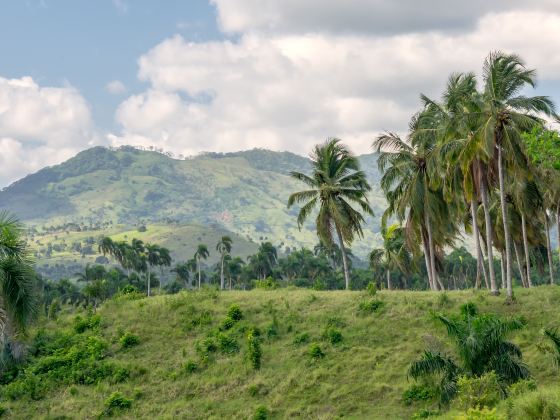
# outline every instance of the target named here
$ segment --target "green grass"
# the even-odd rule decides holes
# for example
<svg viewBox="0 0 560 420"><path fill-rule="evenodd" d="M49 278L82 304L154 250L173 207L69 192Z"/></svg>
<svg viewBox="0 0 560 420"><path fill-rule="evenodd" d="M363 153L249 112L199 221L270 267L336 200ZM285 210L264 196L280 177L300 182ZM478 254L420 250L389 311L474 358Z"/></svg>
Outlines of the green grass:
<svg viewBox="0 0 560 420"><path fill-rule="evenodd" d="M420 354L426 344L441 340L445 343L445 332L429 315L430 311L456 312L461 304L472 300L482 312L493 312L505 316L524 315L529 325L511 339L519 345L540 389L558 384L558 373L549 356L539 349L542 342L541 327L558 327L558 306L560 302L560 287L542 287L531 290L516 290L517 303L505 306L503 297L493 297L484 292L463 291L447 293L448 299L441 299L439 294L431 292L379 292L375 298L385 303L375 312L359 311L360 302L372 300L365 292L324 292L294 289L219 293L214 291L190 292L131 301L114 300L105 303L97 312L101 317L101 334L110 344L108 361L136 372L146 371L120 383L103 380L96 385L72 385L52 388L44 398L37 401L26 399L0 402L14 418L91 418L106 410L106 402L115 391L127 401L131 400L130 407L120 408L113 413L128 418L244 418L252 418L259 407L265 407L270 418L337 418L400 419L409 418L423 406L417 405L406 406L402 400L403 392L414 383L406 375L408 364ZM253 328L259 329L262 354L262 367L255 371L247 358L247 333ZM42 321L48 331L72 329L75 315L67 309L56 321ZM242 316L231 325L222 327L232 305L238 305ZM124 349L118 339L125 332L138 336L138 344ZM211 335L218 351L207 353L208 359L202 358L204 342ZM333 344L325 332L330 328L340 331L342 339ZM309 350L315 345L319 346L325 357L312 357ZM505 415L507 407L504 402L498 411ZM451 413L442 418L453 418Z"/></svg>

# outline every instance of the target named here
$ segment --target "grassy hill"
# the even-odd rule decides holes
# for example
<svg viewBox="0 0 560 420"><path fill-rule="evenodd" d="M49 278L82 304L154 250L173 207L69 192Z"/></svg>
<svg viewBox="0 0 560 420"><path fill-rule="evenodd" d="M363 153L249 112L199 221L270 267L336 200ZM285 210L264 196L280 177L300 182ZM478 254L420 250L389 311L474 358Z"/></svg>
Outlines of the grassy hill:
<svg viewBox="0 0 560 420"><path fill-rule="evenodd" d="M36 355L27 371L27 385L1 387L2 406L13 418L94 418L107 409L106 400L116 391L126 400L113 399L113 403L131 407L112 409L110 414L124 418L199 419L224 418L252 419L259 406L273 419L290 418L332 419L336 418L407 419L425 408L437 410L436 402L404 404L402 393L412 385L406 374L409 363L418 357L427 344L449 347L443 328L430 317L430 311L456 313L462 303L473 301L481 312L493 312L504 316L523 315L529 324L511 339L519 345L539 389L558 393L558 373L549 355L543 352L541 327L558 327L557 309L560 302L560 289L556 287L516 290L517 304L505 305L502 297L493 297L484 292L463 291L440 294L429 292L380 292L374 299L361 292L322 292L293 289L220 293L210 290L134 300L114 299L105 303L97 312L99 318L95 322L83 312L79 323L68 308L54 321L42 321L34 346ZM262 338L262 367L254 371L248 359L247 332L258 327ZM515 419L528 418L523 408L532 394L503 401L497 410L500 415ZM225 331L223 322L232 303L238 305L243 318ZM360 303L372 299L383 302L380 309L372 313L359 311ZM324 333L330 325L343 335L339 343L332 344ZM138 345L122 348L126 332L138 337ZM79 359L80 352L101 352L97 362ZM66 368L74 356L81 364L72 365L80 372L65 377ZM313 342L320 347L325 357L314 359L309 353ZM441 418L456 418L460 411L441 412ZM88 385L82 384L96 375L101 378Z"/></svg>
<svg viewBox="0 0 560 420"><path fill-rule="evenodd" d="M67 241L84 236L82 231L91 231L90 236L122 233L134 230L140 225L154 224L161 230L168 226L168 231L177 237L174 242L187 242L187 248L195 246L199 235L189 235L190 226L207 226L210 231L226 231L256 243L268 239L278 246L312 246L317 242L312 219L299 231L296 222L297 208L286 209L288 195L305 187L288 176L291 170L309 171L309 162L306 158L286 152L282 153L258 149L242 152L223 154L210 153L184 160L174 159L158 152L137 150L130 147L113 150L97 147L82 152L60 165L45 168L14 183L0 192L0 208L14 212L32 228L32 243L53 244L51 234L68 235ZM376 216L368 219L365 240L356 242L354 249L356 255L364 256L374 244L379 244L379 220L386 203L378 187L379 176L375 154L359 157L373 187L370 197ZM38 256L40 266L56 264L71 264L82 256L59 253L53 261L41 252ZM185 228L177 230L179 224Z"/></svg>

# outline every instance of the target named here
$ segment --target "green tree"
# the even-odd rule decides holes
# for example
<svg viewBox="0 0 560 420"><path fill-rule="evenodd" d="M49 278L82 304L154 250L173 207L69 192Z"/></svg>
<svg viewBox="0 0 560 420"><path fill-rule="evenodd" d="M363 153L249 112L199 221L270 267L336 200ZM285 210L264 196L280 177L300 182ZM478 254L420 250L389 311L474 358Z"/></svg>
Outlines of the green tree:
<svg viewBox="0 0 560 420"><path fill-rule="evenodd" d="M387 287L390 291L392 289L391 278L391 271L399 271L405 274L409 272L412 264L412 257L410 251L407 249L404 229L397 224L393 224L387 228L382 228L383 243L385 247L372 250L369 255L369 264L371 269L374 270L380 265L384 266L386 273Z"/></svg>
<svg viewBox="0 0 560 420"><path fill-rule="evenodd" d="M201 287L201 276L202 278L201 269L201 262L202 260L206 260L209 256L210 255L207 247L205 244L199 244L196 251L194 255L194 259L196 260L198 273L198 289L202 288Z"/></svg>
<svg viewBox="0 0 560 420"><path fill-rule="evenodd" d="M288 198L288 208L297 203L303 204L299 212L297 220L300 229L305 221L317 206L319 209L316 221L317 234L322 242L328 246L334 243L333 234L337 237L342 256L346 289L350 289L350 274L346 246L350 246L355 236L363 237L362 225L365 221L362 213L374 215L366 195L371 188L366 179L365 173L361 171L356 157L337 139L329 139L324 143L316 146L311 156L311 161L313 169L311 176L298 172L292 172L291 176L307 185L309 189L294 193ZM354 209L353 204L358 206L359 210Z"/></svg>
<svg viewBox="0 0 560 420"><path fill-rule="evenodd" d="M222 290L225 288L224 265L224 261L225 257L231 253L232 247L232 239L228 236L222 236L220 240L216 246L216 250L220 253L221 258L220 259L221 266L220 275L220 287Z"/></svg>

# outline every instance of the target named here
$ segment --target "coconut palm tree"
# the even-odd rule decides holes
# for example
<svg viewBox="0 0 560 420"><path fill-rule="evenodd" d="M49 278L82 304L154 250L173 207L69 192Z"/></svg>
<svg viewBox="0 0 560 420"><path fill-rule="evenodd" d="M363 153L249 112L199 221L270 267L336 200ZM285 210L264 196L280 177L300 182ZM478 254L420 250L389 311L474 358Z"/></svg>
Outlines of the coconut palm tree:
<svg viewBox="0 0 560 420"><path fill-rule="evenodd" d="M311 156L312 172L311 176L298 172L292 172L291 176L307 185L308 189L294 193L288 198L288 208L296 203L303 204L299 212L297 220L300 229L305 221L317 206L319 210L316 219L316 228L318 236L323 243L328 246L334 243L335 234L342 254L346 290L350 288L350 273L346 246L350 246L355 236L363 237L362 225L366 222L362 213L374 215L366 195L371 188L366 179L365 173L360 170L358 159L338 139L332 137L324 143L316 146ZM357 206L359 210L352 206Z"/></svg>
<svg viewBox="0 0 560 420"><path fill-rule="evenodd" d="M494 315L486 314L478 314L474 304L469 303L461 307L461 315L449 317L436 313L435 318L446 328L448 336L454 342L456 358L440 351L426 350L422 356L409 367L409 374L415 379L439 373L441 379L440 386L440 395L442 402L447 403L453 398L457 390L457 381L460 375L464 375L477 377L489 372L495 371L501 384L507 385L529 376L529 370L522 361L521 349L513 343L505 340L508 335L524 327L524 322L519 319L502 319Z"/></svg>
<svg viewBox="0 0 560 420"><path fill-rule="evenodd" d="M234 279L237 285L239 282L245 263L240 257L236 257L232 258L229 256L231 259L227 260L227 269L229 280L229 289L232 290L232 279Z"/></svg>
<svg viewBox="0 0 560 420"><path fill-rule="evenodd" d="M189 263L184 262L183 263L179 263L175 265L175 267L171 269L171 272L175 273L176 275L177 280L181 281L185 284L185 288L189 288L190 276L191 269L188 264Z"/></svg>
<svg viewBox="0 0 560 420"><path fill-rule="evenodd" d="M194 259L195 259L197 264L198 278L198 289L202 288L201 287L201 279L202 275L201 270L201 262L202 260L206 260L209 256L210 255L207 247L205 244L199 244L196 251L194 255Z"/></svg>
<svg viewBox="0 0 560 420"><path fill-rule="evenodd" d="M386 271L387 289L392 290L391 279L391 271L398 270L403 273L409 273L412 263L412 256L406 245L405 233L405 229L397 224L393 224L387 228L383 228L382 232L384 247L372 250L369 255L369 264L371 269L375 270L379 265L383 265Z"/></svg>
<svg viewBox="0 0 560 420"><path fill-rule="evenodd" d="M216 246L216 250L220 253L221 258L220 260L221 264L220 279L220 286L222 290L225 288L224 265L224 261L225 257L231 253L232 247L232 240L228 235L222 236L220 240Z"/></svg>
<svg viewBox="0 0 560 420"><path fill-rule="evenodd" d="M521 91L527 87L534 87L536 78L535 70L527 69L522 59L518 55L493 52L486 58L483 68L484 87L481 96L482 101L478 134L494 151L492 158L496 164L498 175L500 201L505 241L505 255L507 300L513 300L512 279L511 239L506 200L505 170L515 167L525 168L527 164L522 145L522 134L531 130L535 127L542 125L542 121L537 114L543 114L554 117L555 111L554 105L548 97L540 96L529 97L522 95Z"/></svg>
<svg viewBox="0 0 560 420"><path fill-rule="evenodd" d="M27 328L37 313L38 307L38 302L35 291L36 275L34 271L27 246L23 238L24 234L23 227L15 217L5 212L0 212L0 344L4 354L8 354L12 360L22 358L24 346L18 341L25 333Z"/></svg>

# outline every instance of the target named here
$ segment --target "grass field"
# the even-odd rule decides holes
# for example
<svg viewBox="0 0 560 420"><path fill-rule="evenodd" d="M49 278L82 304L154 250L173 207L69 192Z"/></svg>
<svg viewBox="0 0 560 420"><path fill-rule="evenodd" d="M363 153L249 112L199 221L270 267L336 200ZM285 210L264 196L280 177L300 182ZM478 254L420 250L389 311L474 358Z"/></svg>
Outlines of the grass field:
<svg viewBox="0 0 560 420"><path fill-rule="evenodd" d="M516 290L517 303L505 306L503 297L493 297L484 292L465 291L448 293L384 291L372 298L364 292L323 292L296 289L258 290L247 292L220 292L208 290L133 300L114 300L106 302L97 312L102 319L98 334L110 344L106 360L127 368L132 374L123 382L103 380L93 385L62 384L51 387L35 401L25 396L13 400L4 398L2 404L12 418L96 418L105 408L104 401L116 390L131 401L130 407L115 411L114 415L130 418L248 419L253 417L259 407L266 409L269 418L299 418L330 419L337 418L394 419L409 418L424 406L403 404L402 393L414 382L407 379L407 366L421 353L426 343L440 340L446 346L445 331L430 316L430 311L456 312L461 304L472 300L482 312L492 312L506 316L523 315L528 322L527 327L511 339L520 346L539 388L555 389L559 376L550 356L541 350L541 328L559 326L560 287L540 287L532 290ZM262 367L255 371L247 359L247 332L255 327L261 331ZM76 314L66 307L56 321L41 321L41 327L50 332L71 332ZM237 304L242 312L243 318L225 331L223 323L231 304ZM361 313L359 303L372 299L383 301L383 305L375 313ZM139 345L124 349L118 338L128 331L139 338ZM203 341L212 336L219 350L207 352L207 361L201 360ZM323 334L329 325L343 334L340 343L332 344ZM325 355L315 359L310 355L310 348L315 342ZM459 411L453 410L441 418L455 418ZM505 414L508 402L499 406L499 413ZM226 345L220 350L220 334Z"/></svg>

